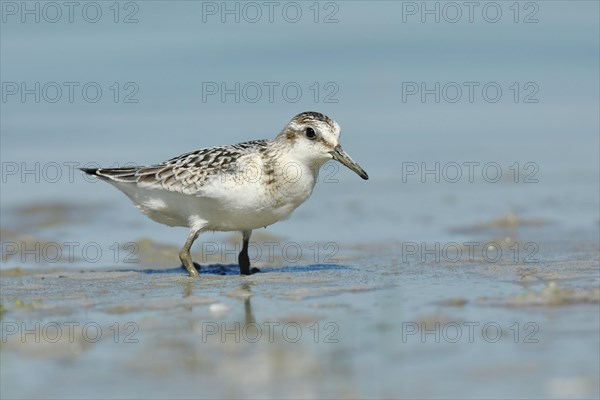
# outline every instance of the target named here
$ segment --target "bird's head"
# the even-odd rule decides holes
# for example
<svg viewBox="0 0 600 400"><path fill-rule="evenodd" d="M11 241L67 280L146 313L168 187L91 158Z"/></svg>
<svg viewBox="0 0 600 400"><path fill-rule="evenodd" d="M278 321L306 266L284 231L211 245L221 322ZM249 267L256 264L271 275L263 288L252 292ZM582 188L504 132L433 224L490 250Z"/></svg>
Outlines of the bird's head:
<svg viewBox="0 0 600 400"><path fill-rule="evenodd" d="M334 159L338 161L359 175L363 179L368 179L368 175L342 148L339 142L341 128L337 122L323 114L316 112L304 112L295 116L275 139L285 144L293 153L295 157L302 160L310 165L316 164L320 166L329 160Z"/></svg>

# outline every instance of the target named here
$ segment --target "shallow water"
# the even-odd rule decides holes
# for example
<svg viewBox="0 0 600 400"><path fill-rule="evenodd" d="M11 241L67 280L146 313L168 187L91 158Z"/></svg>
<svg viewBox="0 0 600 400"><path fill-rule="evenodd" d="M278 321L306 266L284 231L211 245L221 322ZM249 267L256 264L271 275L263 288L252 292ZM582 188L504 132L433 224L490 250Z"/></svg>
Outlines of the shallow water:
<svg viewBox="0 0 600 400"><path fill-rule="evenodd" d="M303 19L294 24L276 16L274 22L220 22L220 15L203 14L203 8L225 3L141 1L120 4L119 22L137 8L137 23L114 23L112 4L100 2L104 15L99 22L24 22L9 12L0 27L2 99L0 131L1 185L0 234L1 398L229 398L233 397L340 398L597 398L599 394L600 179L598 145L598 2L523 2L516 23L513 2L499 2L503 18L492 24L475 14L476 21L434 22L406 12L423 2L322 2L317 24L310 3L301 3ZM145 218L113 187L84 177L76 168L91 162L99 165L150 164L196 148L274 136L294 114L306 110L323 111L342 124L342 145L371 176L366 182L334 162L323 168L313 195L289 219L255 232L249 257L262 272L245 278L238 275L239 234L207 233L193 247L193 259L204 266L200 280L190 280L177 264L177 253L187 234L184 228L167 228ZM295 83L304 90L296 103L277 95L273 101L205 95L203 83ZM96 82L104 91L99 102L87 102L77 90L74 100L46 101L53 94L7 95L7 83ZM504 95L495 103L481 98L448 101L451 91L421 98L402 91L413 82L435 85L455 82L498 83ZM134 83L136 103L123 102ZM338 23L322 22L334 10ZM441 9L449 3L428 2ZM524 23L527 15L540 21Z"/></svg>
<svg viewBox="0 0 600 400"><path fill-rule="evenodd" d="M580 243L574 248L558 242L549 244L563 259L533 265L510 262L425 263L413 256L399 263L397 247L364 251L338 265L304 265L293 268L262 268L264 272L248 277L230 275L238 266L208 267L199 280L186 279L183 269L111 269L4 270L2 282L4 334L2 365L3 390L9 397L107 397L120 396L239 397L251 394L258 397L437 397L442 395L484 397L497 392L506 397L562 397L566 394L594 398L598 384L597 359L590 355L598 351L598 245ZM66 374L76 379L70 383L46 386ZM25 377L29 372L41 377L34 385ZM24 328L33 332L21 337ZM60 330L60 340L53 342Z"/></svg>

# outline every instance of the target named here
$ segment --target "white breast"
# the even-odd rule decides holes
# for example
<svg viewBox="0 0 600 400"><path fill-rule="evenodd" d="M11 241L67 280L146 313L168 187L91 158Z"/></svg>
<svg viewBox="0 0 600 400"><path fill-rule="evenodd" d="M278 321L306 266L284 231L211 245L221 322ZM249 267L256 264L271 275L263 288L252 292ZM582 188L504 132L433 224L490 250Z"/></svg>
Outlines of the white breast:
<svg viewBox="0 0 600 400"><path fill-rule="evenodd" d="M203 230L230 231L251 230L270 225L280 220L288 218L292 212L310 196L317 179L318 170L291 159L283 159L276 165L263 165L260 157L250 156L243 163L249 167L240 173L218 175L205 184L196 195L178 193L162 189L143 188L134 183L111 182L131 199L137 208L153 220L171 226L193 226Z"/></svg>
<svg viewBox="0 0 600 400"><path fill-rule="evenodd" d="M280 220L288 218L292 212L310 196L316 182L317 172L298 162L287 159L274 166L263 165L259 159L255 159L245 171L235 175L223 176L213 181L203 189L202 197L213 199L214 203L209 207L200 207L199 217L208 220L207 228L214 230L248 230L270 225Z"/></svg>

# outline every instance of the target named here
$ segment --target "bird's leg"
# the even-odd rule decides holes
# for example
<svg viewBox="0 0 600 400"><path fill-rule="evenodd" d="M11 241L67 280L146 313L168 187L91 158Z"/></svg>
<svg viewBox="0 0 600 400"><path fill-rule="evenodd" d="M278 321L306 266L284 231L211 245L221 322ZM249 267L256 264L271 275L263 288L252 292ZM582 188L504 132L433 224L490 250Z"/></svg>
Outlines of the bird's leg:
<svg viewBox="0 0 600 400"><path fill-rule="evenodd" d="M199 274L193 262L190 254L190 250L192 245L199 235L200 231L193 228L191 228L189 235L182 249L180 250L179 255L181 261L191 277L198 277Z"/></svg>
<svg viewBox="0 0 600 400"><path fill-rule="evenodd" d="M250 269L250 262L248 254L248 247L249 241L252 231L251 230L247 231L242 231L243 239L243 246L241 252L239 253L238 260L240 268L240 275L249 275L256 272L260 272L259 268L254 268Z"/></svg>
<svg viewBox="0 0 600 400"><path fill-rule="evenodd" d="M238 256L238 261L240 268L240 275L250 275L250 262L248 254L248 247L249 241L252 231L242 231L243 239L243 246L241 251Z"/></svg>

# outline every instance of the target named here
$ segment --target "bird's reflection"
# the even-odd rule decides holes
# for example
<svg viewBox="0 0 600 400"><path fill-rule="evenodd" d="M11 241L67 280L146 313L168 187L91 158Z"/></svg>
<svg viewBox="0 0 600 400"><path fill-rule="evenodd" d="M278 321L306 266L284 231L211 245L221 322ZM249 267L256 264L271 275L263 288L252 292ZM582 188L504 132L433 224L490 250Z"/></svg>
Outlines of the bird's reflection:
<svg viewBox="0 0 600 400"><path fill-rule="evenodd" d="M238 299L243 300L244 320L244 324L256 323L256 319L252 310L251 297L253 296L251 288L251 284L247 282L243 282L240 286L238 291L239 293ZM192 281L184 282L182 297L185 298L192 296L196 282ZM189 311L193 310L192 309L192 305L185 308Z"/></svg>
<svg viewBox="0 0 600 400"><path fill-rule="evenodd" d="M252 293L249 283L243 283L240 287L240 291L246 292L249 294L244 297L244 308L245 324L255 323L256 321L252 309L251 301Z"/></svg>

